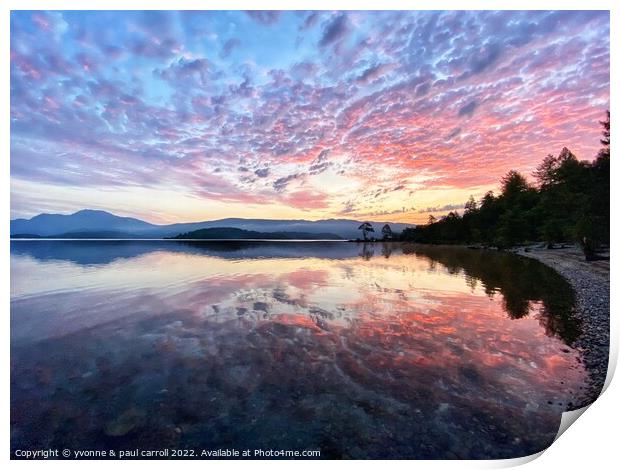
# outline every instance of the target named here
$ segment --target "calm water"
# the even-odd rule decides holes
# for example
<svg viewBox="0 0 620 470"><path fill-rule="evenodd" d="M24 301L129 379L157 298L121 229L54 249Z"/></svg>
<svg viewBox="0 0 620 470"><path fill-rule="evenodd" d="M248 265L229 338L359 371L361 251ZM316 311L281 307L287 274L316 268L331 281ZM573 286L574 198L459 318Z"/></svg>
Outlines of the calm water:
<svg viewBox="0 0 620 470"><path fill-rule="evenodd" d="M16 241L11 244L11 449L67 448L72 449L248 449L320 450L323 458L508 458L530 454L549 446L557 431L562 412L575 404L586 377L578 351L570 347L580 330L572 316L573 296L567 284L551 270L534 261L504 254L454 248L323 242L202 243L160 242Z"/></svg>

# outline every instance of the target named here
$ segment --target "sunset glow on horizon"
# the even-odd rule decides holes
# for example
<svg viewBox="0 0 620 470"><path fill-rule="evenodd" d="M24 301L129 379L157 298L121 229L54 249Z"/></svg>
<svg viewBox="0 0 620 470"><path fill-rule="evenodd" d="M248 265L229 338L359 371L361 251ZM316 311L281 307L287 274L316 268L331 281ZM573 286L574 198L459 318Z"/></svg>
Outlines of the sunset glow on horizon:
<svg viewBox="0 0 620 470"><path fill-rule="evenodd" d="M31 217L40 213L71 213L85 208L100 209L157 223L187 222L233 217L312 220L331 218L417 223L462 207L470 194L479 199L488 189L497 191L500 178L512 168L528 176L548 153L556 155L566 146L580 159L593 160L600 147L600 123L609 107L609 12L559 11L333 12L269 11L173 12L92 11L35 12L13 11L11 21L11 218Z"/></svg>

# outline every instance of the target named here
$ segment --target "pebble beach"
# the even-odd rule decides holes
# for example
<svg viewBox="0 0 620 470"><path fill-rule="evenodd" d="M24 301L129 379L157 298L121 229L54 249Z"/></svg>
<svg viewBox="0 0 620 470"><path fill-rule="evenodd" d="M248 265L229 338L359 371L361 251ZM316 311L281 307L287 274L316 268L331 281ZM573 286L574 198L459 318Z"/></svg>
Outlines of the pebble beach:
<svg viewBox="0 0 620 470"><path fill-rule="evenodd" d="M610 259L586 262L582 252L578 247L571 247L554 249L534 248L520 248L514 252L520 255L535 259L554 269L568 281L574 290L577 302L575 315L581 320L582 333L574 345L582 351L584 363L589 374L588 383L581 401L575 408L586 406L595 401L602 391L608 371L610 332Z"/></svg>

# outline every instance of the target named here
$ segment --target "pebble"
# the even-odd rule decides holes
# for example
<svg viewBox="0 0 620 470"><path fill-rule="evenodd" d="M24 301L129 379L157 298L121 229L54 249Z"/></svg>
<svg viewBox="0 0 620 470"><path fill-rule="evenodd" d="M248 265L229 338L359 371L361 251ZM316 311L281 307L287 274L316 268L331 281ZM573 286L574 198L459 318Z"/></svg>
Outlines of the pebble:
<svg viewBox="0 0 620 470"><path fill-rule="evenodd" d="M578 399L576 403L570 403L571 409L576 409L591 404L602 392L606 377L609 354L610 286L609 276L595 269L596 264L577 263L569 258L570 254L574 255L575 249L571 252L560 250L550 253L546 250L533 250L526 253L518 250L517 254L535 259L554 269L567 280L575 292L576 300L576 307L575 316L581 320L581 334L572 347L582 351L583 362L589 375L589 381L583 389L583 396ZM559 257L555 260L549 259L550 255Z"/></svg>

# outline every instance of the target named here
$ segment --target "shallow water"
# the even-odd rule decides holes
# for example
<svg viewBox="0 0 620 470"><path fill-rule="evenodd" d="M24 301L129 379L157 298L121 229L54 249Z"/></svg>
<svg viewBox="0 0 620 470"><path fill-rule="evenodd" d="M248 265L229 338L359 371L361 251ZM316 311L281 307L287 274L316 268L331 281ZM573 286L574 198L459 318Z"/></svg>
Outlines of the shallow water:
<svg viewBox="0 0 620 470"><path fill-rule="evenodd" d="M575 402L587 378L578 351L571 346L580 331L573 314L573 295L566 281L537 261L506 254L456 248L336 242L212 242L12 241L11 250L11 449L207 449L320 450L322 458L508 458L532 454L550 445L558 429L561 413Z"/></svg>

